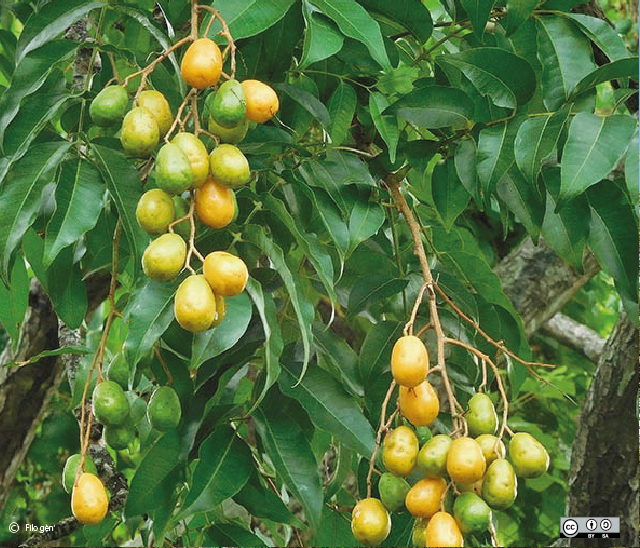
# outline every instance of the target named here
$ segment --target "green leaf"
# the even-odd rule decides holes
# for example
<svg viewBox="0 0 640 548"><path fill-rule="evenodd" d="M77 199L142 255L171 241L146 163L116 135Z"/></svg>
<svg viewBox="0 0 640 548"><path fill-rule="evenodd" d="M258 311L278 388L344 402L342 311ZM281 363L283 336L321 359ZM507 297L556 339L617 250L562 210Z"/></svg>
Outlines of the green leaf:
<svg viewBox="0 0 640 548"><path fill-rule="evenodd" d="M372 380L380 375L390 367L391 353L396 340L402 335L403 323L392 321L382 321L374 325L371 329L367 330L364 342L360 350L359 361L359 369L361 380L363 385L368 386Z"/></svg>
<svg viewBox="0 0 640 548"><path fill-rule="evenodd" d="M433 201L438 215L446 229L450 230L458 216L464 211L469 200L469 194L457 176L453 158L451 158L443 164L437 163L433 168L431 189Z"/></svg>
<svg viewBox="0 0 640 548"><path fill-rule="evenodd" d="M519 127L514 143L515 159L519 169L524 177L533 185L536 181L541 169L543 160L550 156L555 149L561 131L569 115L569 108L565 107L553 114L530 118L526 119Z"/></svg>
<svg viewBox="0 0 640 548"><path fill-rule="evenodd" d="M270 387L275 383L281 371L281 367L279 361L284 345L279 321L276 311L275 303L272 296L269 294L265 296L259 282L250 277L247 283L246 290L257 308L263 327L265 338L265 378L263 387L249 414L255 410L262 401Z"/></svg>
<svg viewBox="0 0 640 548"><path fill-rule="evenodd" d="M144 457L138 466L130 483L125 509L125 516L130 517L142 514L156 507L157 502L153 495L159 485L179 463L180 441L177 430L172 430L163 434Z"/></svg>
<svg viewBox="0 0 640 548"><path fill-rule="evenodd" d="M346 512L342 513L334 509L325 506L323 509L322 518L315 535L310 542L310 546L319 546L346 547L356 544L353 540L349 540L353 535L350 525L351 518L351 514Z"/></svg>
<svg viewBox="0 0 640 548"><path fill-rule="evenodd" d="M595 70L587 75L579 81L570 97L575 97L584 92L604 82L629 77L638 77L638 71L639 57L633 57L617 60L599 67Z"/></svg>
<svg viewBox="0 0 640 548"><path fill-rule="evenodd" d="M474 107L467 95L461 89L441 86L433 86L415 90L405 96L386 109L382 114L392 114L403 117L408 121L419 126L430 129L449 127L456 129L466 128L468 123L473 120Z"/></svg>
<svg viewBox="0 0 640 548"><path fill-rule="evenodd" d="M338 52L343 46L344 38L334 23L319 13L315 7L310 4L308 0L303 0L302 5L306 27L304 35L304 40L302 57L300 63L300 68L306 67L314 63L324 60Z"/></svg>
<svg viewBox="0 0 640 548"><path fill-rule="evenodd" d="M482 37L484 33L486 25L492 10L495 0L460 0L461 5L465 10L472 24L474 33L478 40L482 42Z"/></svg>
<svg viewBox="0 0 640 548"><path fill-rule="evenodd" d="M507 5L506 32L507 36L512 35L529 17L538 4L538 0L507 0Z"/></svg>
<svg viewBox="0 0 640 548"><path fill-rule="evenodd" d="M639 139L637 131L634 137L630 142L625 160L625 180L631 201L637 211L638 208L639 190L639 182L640 178L639 171Z"/></svg>
<svg viewBox="0 0 640 548"><path fill-rule="evenodd" d="M367 48L372 58L384 69L390 68L391 64L387 55L378 23L369 15L365 9L353 0L309 0L309 2L337 24L343 34L364 44Z"/></svg>
<svg viewBox="0 0 640 548"><path fill-rule="evenodd" d="M134 264L134 278L139 271L140 267L138 258L142 256L142 246L148 242L148 237L141 229L136 218L136 212L137 204L142 194L142 188L137 171L131 161L121 152L99 145L92 145L91 151L97 162L97 167L106 183L111 197L114 201L123 226L123 230L129 243L131 254L135 257Z"/></svg>
<svg viewBox="0 0 640 548"><path fill-rule="evenodd" d="M25 256L34 273L35 277L39 280L50 299L59 318L71 329L78 329L82 324L88 305L86 288L83 280L83 274L78 263L74 263L74 252L73 248L67 248L60 253L56 259L47 269L43 263L44 241L31 229L25 234L23 245Z"/></svg>
<svg viewBox="0 0 640 548"><path fill-rule="evenodd" d="M203 543L207 546L240 546L249 548L254 547L264 547L264 541L260 538L239 525L232 523L220 523L207 528Z"/></svg>
<svg viewBox="0 0 640 548"><path fill-rule="evenodd" d="M586 38L575 26L572 22L562 17L540 17L536 19L537 35L537 54L542 67L542 79L541 83L545 105L549 111L557 111L563 103L567 102L571 93L580 80L596 68L592 58L592 50L589 42Z"/></svg>
<svg viewBox="0 0 640 548"><path fill-rule="evenodd" d="M362 385L359 380L357 368L357 356L354 350L339 336L329 329L331 328L316 321L313 326L314 336L314 343L319 364L327 369L336 379L340 380L345 388L353 395L359 397L363 396L364 392Z"/></svg>
<svg viewBox="0 0 640 548"><path fill-rule="evenodd" d="M251 452L245 442L240 439L232 428L226 424L217 428L206 439L202 444L199 451L199 461L194 471L190 489L179 515L183 518L201 511L210 511L228 498L233 496L241 490L248 480L253 468Z"/></svg>
<svg viewBox="0 0 640 548"><path fill-rule="evenodd" d="M383 274L372 274L358 282L352 290L349 297L347 314L352 317L356 315L367 307L372 301L376 303L383 299L396 294L404 290L408 283L408 280L389 277Z"/></svg>
<svg viewBox="0 0 640 548"><path fill-rule="evenodd" d="M249 298L244 292L236 296L225 297L226 315L220 326L194 335L190 366L190 370L195 370L206 361L219 355L236 344L245 332L251 318L251 304Z"/></svg>
<svg viewBox="0 0 640 548"><path fill-rule="evenodd" d="M72 144L65 141L58 141L34 145L23 158L16 162L6 178L0 186L0 255L2 259L0 274L0 278L7 280L10 263L13 253L23 236L35 220L41 203L41 194L47 183L51 182L55 170Z"/></svg>
<svg viewBox="0 0 640 548"><path fill-rule="evenodd" d="M135 291L127 308L125 318L128 328L125 344L126 353L131 366L137 364L153 347L174 318L173 302L178 283L175 281L167 283L148 279L142 287Z"/></svg>
<svg viewBox="0 0 640 548"><path fill-rule="evenodd" d="M430 11L420 0L404 0L401 2L390 2L386 0L359 0L359 3L365 7L367 11L379 14L385 18L403 27L423 45L430 38L433 31L433 23Z"/></svg>
<svg viewBox="0 0 640 548"><path fill-rule="evenodd" d="M14 263L10 276L11 282L8 287L0 280L0 323L11 339L13 352L17 351L20 335L21 328L28 306L28 301L30 284L24 260L17 258Z"/></svg>
<svg viewBox="0 0 640 548"><path fill-rule="evenodd" d="M389 106L389 102L384 94L377 92L371 92L369 95L369 108L371 116L375 126L388 148L390 161L394 164L396 157L396 152L399 139L399 130L396 117L392 115L382 115L382 112Z"/></svg>
<svg viewBox="0 0 640 548"><path fill-rule="evenodd" d="M636 221L636 217L627 200L618 187L606 180L590 188L587 195L591 212L590 224L589 245L602 267L615 281L616 285L622 293L637 303L638 299L638 292L637 237L638 225Z"/></svg>
<svg viewBox="0 0 640 548"><path fill-rule="evenodd" d="M23 366L37 362L44 358L49 357L65 355L82 355L93 354L94 351L84 346L68 346L50 350L44 351L35 356L33 356L27 360L19 364ZM7 368L18 364L16 361L10 361L3 364ZM2 286L0 286L0 290L2 290Z"/></svg>
<svg viewBox="0 0 640 548"><path fill-rule="evenodd" d="M298 422L283 409L281 398L277 398L277 393L273 391L270 398L264 401L254 414L257 430L265 450L278 474L282 477L287 486L300 502L305 512L305 516L314 530L318 526L323 505L323 492L316 459L310 446Z"/></svg>
<svg viewBox="0 0 640 548"><path fill-rule="evenodd" d="M414 82L420 78L421 73L419 68L415 66L400 65L387 71L379 77L377 82L376 87L383 95L386 104L380 108L381 112L389 104L386 100L386 96L397 95L404 95L412 91L414 86Z"/></svg>
<svg viewBox="0 0 640 548"><path fill-rule="evenodd" d="M371 457L375 443L375 435L373 429L353 397L345 391L341 384L328 373L317 367L310 368L300 383L296 385L296 380L300 377L301 368L297 364L285 365L278 382L281 391L287 396L298 400L316 427L329 433L336 437L340 442L366 458Z"/></svg>
<svg viewBox="0 0 640 548"><path fill-rule="evenodd" d="M67 28L87 14L91 10L104 7L104 3L100 1L89 2L85 0L65 0L65 2L51 2L45 5L35 14L28 19L19 37L16 52L16 63L20 63L29 52L42 46L64 32Z"/></svg>
<svg viewBox="0 0 640 548"><path fill-rule="evenodd" d="M496 189L498 195L526 228L530 236L537 242L545 213L545 203L541 198L533 182L527 180L515 166L512 166L504 176L498 181Z"/></svg>
<svg viewBox="0 0 640 548"><path fill-rule="evenodd" d="M304 292L299 283L293 276L286 262L282 249L269 237L265 233L263 227L256 225L245 225L243 236L246 241L255 245L268 256L274 267L282 278L287 289L299 324L304 354L303 375L311 355L311 341L313 337L311 331L311 325L314 315L314 307L306 300Z"/></svg>
<svg viewBox="0 0 640 548"><path fill-rule="evenodd" d="M352 124L357 102L356 93L352 87L341 80L338 86L330 98L328 104L328 110L330 115L331 121L329 132L332 144L336 146L340 144L347 139Z"/></svg>
<svg viewBox="0 0 640 548"><path fill-rule="evenodd" d="M380 228L383 224L385 219L385 213L380 204L375 201L368 201L356 200L353 205L349 221L349 226L350 242L347 256L350 256L359 244L377 233Z"/></svg>
<svg viewBox="0 0 640 548"><path fill-rule="evenodd" d="M599 116L585 112L581 112L576 114L570 125L567 141L564 147L561 168L561 186L558 207L562 207L567 200L582 193L590 186L595 184L608 175L625 153L636 130L636 120L629 116L618 115L606 116Z"/></svg>
<svg viewBox="0 0 640 548"><path fill-rule="evenodd" d="M56 189L56 209L47 226L45 241L44 262L47 266L51 264L60 250L72 244L95 226L104 203L105 188L99 173L91 163L81 159L76 159L62 164L60 175Z"/></svg>
<svg viewBox="0 0 640 548"><path fill-rule="evenodd" d="M458 142L454 155L455 168L458 176L462 184L475 201L479 207L482 203L478 186L478 179L476 167L476 143L471 139L466 139Z"/></svg>
<svg viewBox="0 0 640 548"><path fill-rule="evenodd" d="M567 13L562 16L569 18L578 24L581 30L604 52L611 62L629 57L629 52L624 40L608 22L603 19L579 13ZM637 61L636 63L636 76L637 74Z"/></svg>
<svg viewBox="0 0 640 548"><path fill-rule="evenodd" d="M480 48L470 48L459 53L443 55L436 57L436 62L441 65L449 64L460 70L471 82L481 95L488 95L496 106L511 108L527 103L533 95L536 85L535 75L531 66L527 61L501 48L482 47Z"/></svg>
<svg viewBox="0 0 640 548"><path fill-rule="evenodd" d="M273 87L284 92L311 114L322 124L325 129L330 129L330 117L327 108L310 92L289 84L279 84Z"/></svg>
<svg viewBox="0 0 640 548"><path fill-rule="evenodd" d="M246 508L251 515L258 518L268 519L279 523L283 523L301 526L302 524L289 510L283 502L281 498L263 485L258 475L255 471L244 486L233 498L240 505Z"/></svg>
<svg viewBox="0 0 640 548"><path fill-rule="evenodd" d="M235 40L256 35L263 32L282 18L296 0L216 0L215 6L219 11L223 19L227 22L231 34Z"/></svg>

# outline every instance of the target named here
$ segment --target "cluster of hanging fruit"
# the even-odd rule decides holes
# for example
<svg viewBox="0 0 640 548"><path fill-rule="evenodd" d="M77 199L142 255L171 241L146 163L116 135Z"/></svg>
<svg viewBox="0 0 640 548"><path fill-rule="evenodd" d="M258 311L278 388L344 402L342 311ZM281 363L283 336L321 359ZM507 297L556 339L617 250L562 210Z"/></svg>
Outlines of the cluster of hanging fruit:
<svg viewBox="0 0 640 548"><path fill-rule="evenodd" d="M386 470L381 476L378 484L379 498L369 497L358 502L352 512L352 532L357 540L367 545L377 545L387 537L391 529L391 513L407 510L415 518L413 530L413 545L419 547L449 547L464 546L464 535L481 535L492 528L492 510L506 510L516 499L518 478L537 478L548 470L549 456L543 445L526 432L514 433L508 444L508 459L506 446L496 434L499 424L493 401L486 393L476 393L469 401L465 416L467 433L455 438L447 433L434 434L431 428L439 413L439 401L436 391L426 379L430 367L427 349L418 337L407 335L397 340L392 350L391 367L394 379L399 386L398 405L401 414L413 427L401 425L387 433L382 446L382 461Z"/></svg>

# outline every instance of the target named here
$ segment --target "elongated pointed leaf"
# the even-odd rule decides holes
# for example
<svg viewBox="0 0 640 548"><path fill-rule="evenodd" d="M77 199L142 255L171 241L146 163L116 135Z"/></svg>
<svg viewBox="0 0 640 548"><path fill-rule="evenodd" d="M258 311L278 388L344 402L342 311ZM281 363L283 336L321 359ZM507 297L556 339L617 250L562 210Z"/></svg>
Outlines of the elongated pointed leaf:
<svg viewBox="0 0 640 548"><path fill-rule="evenodd" d="M349 221L350 244L347 256L351 255L358 245L372 236L376 234L384 222L385 218L384 211L378 202L356 200L353 205Z"/></svg>
<svg viewBox="0 0 640 548"><path fill-rule="evenodd" d="M480 42L484 33L486 24L489 18L495 0L460 0L461 5L465 10L472 24L474 33Z"/></svg>
<svg viewBox="0 0 640 548"><path fill-rule="evenodd" d="M497 194L504 201L507 206L517 217L520 222L526 227L529 234L535 242L538 239L544 216L545 208L545 203L539 195L534 183L527 180L514 165L504 175L497 184Z"/></svg>
<svg viewBox="0 0 640 548"><path fill-rule="evenodd" d="M331 119L330 132L331 140L334 145L339 145L347 138L353 119L357 102L356 93L353 87L341 81L329 100L328 109Z"/></svg>
<svg viewBox="0 0 640 548"><path fill-rule="evenodd" d="M353 349L339 336L319 322L315 322L313 326L314 336L314 344L316 351L319 365L321 365L331 373L335 379L338 379L346 389L355 396L360 397L364 396L364 391L358 375L357 366L357 355Z"/></svg>
<svg viewBox="0 0 640 548"><path fill-rule="evenodd" d="M312 4L328 17L336 22L342 33L364 44L367 48L372 58L384 69L390 68L391 64L387 55L378 23L371 17L363 7L353 0L308 0Z"/></svg>
<svg viewBox="0 0 640 548"><path fill-rule="evenodd" d="M396 156L396 152L399 139L399 130L396 117L392 115L382 115L382 112L389 106L389 102L384 94L377 92L372 92L369 96L369 105L370 113L376 128L385 142L388 148L390 161L394 164Z"/></svg>
<svg viewBox="0 0 640 548"><path fill-rule="evenodd" d="M431 187L433 202L435 204L437 213L446 229L450 230L456 219L464 210L469 200L469 194L459 179L456 172L453 157L444 164L437 164L434 168L432 175L432 183Z"/></svg>
<svg viewBox="0 0 640 548"><path fill-rule="evenodd" d="M229 425L222 425L209 435L200 448L199 455L199 461L194 471L190 490L180 514L184 517L203 511L210 511L225 500L239 492L248 480L253 467L251 453L246 443L237 437L234 430Z"/></svg>
<svg viewBox="0 0 640 548"><path fill-rule="evenodd" d="M512 35L529 17L538 4L538 0L507 0L507 7L506 30L507 36Z"/></svg>
<svg viewBox="0 0 640 548"><path fill-rule="evenodd" d="M399 322L389 321L382 321L368 330L363 344L360 350L359 361L359 371L362 382L366 387L377 376L390 368L390 363L392 348L396 340L401 336L403 324Z"/></svg>
<svg viewBox="0 0 640 548"><path fill-rule="evenodd" d="M11 339L13 351L16 352L18 346L20 331L28 306L28 300L30 285L24 260L18 258L14 263L11 273L11 282L8 287L0 280L0 323Z"/></svg>
<svg viewBox="0 0 640 548"><path fill-rule="evenodd" d="M435 61L441 65L450 64L460 70L471 82L480 94L489 96L495 105L510 108L514 108L529 101L533 95L536 85L535 75L529 63L516 55L500 48L486 47L488 48L471 48L459 53L438 56Z"/></svg>
<svg viewBox="0 0 640 548"><path fill-rule="evenodd" d="M373 274L364 279L359 280L349 295L348 308L348 313L351 317L356 315L372 303L376 304L381 300L394 295L402 291L408 285L408 280L390 277L384 274Z"/></svg>
<svg viewBox="0 0 640 548"><path fill-rule="evenodd" d="M639 57L632 57L618 60L599 67L595 70L587 75L579 81L571 97L576 96L602 83L616 79L631 77L638 78L638 71Z"/></svg>
<svg viewBox="0 0 640 548"><path fill-rule="evenodd" d="M84 346L67 346L51 350L44 351L36 355L21 363L22 366L34 363L36 363L42 359L47 357L67 355L76 355L81 356L95 353L94 351ZM6 367L11 367L18 364L14 361L10 361L3 364ZM0 286L0 291L3 289Z"/></svg>
<svg viewBox="0 0 640 548"><path fill-rule="evenodd" d="M569 127L569 135L564 148L561 169L561 188L558 207L562 206L567 200L580 194L606 176L615 166L619 159L623 157L636 130L636 122L632 117L619 115L605 116L599 116L584 112L576 114Z"/></svg>
<svg viewBox="0 0 640 548"><path fill-rule="evenodd" d="M478 186L478 179L476 167L476 143L471 139L467 139L459 142L455 150L454 161L457 174L461 182L467 191L473 198L479 207L482 203Z"/></svg>
<svg viewBox="0 0 640 548"><path fill-rule="evenodd" d="M255 470L253 475L240 491L233 497L236 502L247 509L252 516L269 519L280 523L284 523L301 526L302 524L289 510L284 503L281 498L263 485L259 478L258 474Z"/></svg>
<svg viewBox="0 0 640 548"><path fill-rule="evenodd" d="M55 258L60 250L72 244L95 226L104 203L105 188L99 173L92 164L84 160L77 159L69 162L65 162L62 166L56 189L56 211L48 223L45 240L44 263L48 266Z"/></svg>
<svg viewBox="0 0 640 548"><path fill-rule="evenodd" d="M282 19L293 4L295 0L216 0L216 8L227 23L234 39L244 38L258 34Z"/></svg>
<svg viewBox="0 0 640 548"><path fill-rule="evenodd" d="M0 277L7 281L9 273L9 267L12 255L24 235L36 218L40 205L42 192L46 184L52 181L54 172L60 162L72 144L65 141L57 141L33 146L23 158L16 163L0 187L0 256L2 260L0 266Z"/></svg>
<svg viewBox="0 0 640 548"><path fill-rule="evenodd" d="M381 15L385 18L403 27L417 39L421 43L425 43L430 37L433 31L433 23L430 12L424 4L419 0L404 0L401 2L390 2L386 0L360 0L359 3L365 7L368 11Z"/></svg>
<svg viewBox="0 0 640 548"><path fill-rule="evenodd" d="M333 435L342 443L366 458L370 458L375 444L375 435L372 427L355 401L330 374L317 367L309 369L300 383L296 385L296 381L300 374L300 365L284 365L282 374L278 381L280 389L285 395L298 400L309 416L316 427Z"/></svg>
<svg viewBox="0 0 640 548"><path fill-rule="evenodd" d="M260 547L264 546L264 541L260 538L246 529L234 523L220 523L207 528L203 543L207 546L233 546L250 548L255 547Z"/></svg>
<svg viewBox="0 0 640 548"><path fill-rule="evenodd" d="M300 63L300 67L305 67L328 58L339 51L342 47L344 42L344 37L340 32L337 25L317 11L307 0L303 0L302 5L306 27L304 35L303 53Z"/></svg>
<svg viewBox="0 0 640 548"><path fill-rule="evenodd" d="M568 18L577 23L580 28L607 56L612 61L626 58L630 55L624 40L609 23L609 22L599 18L580 13L566 13L562 16Z"/></svg>
<svg viewBox="0 0 640 548"><path fill-rule="evenodd" d="M639 183L640 177L639 173L640 169L639 160L639 139L637 131L634 137L630 142L625 160L625 180L631 201L637 211L638 207L639 193Z"/></svg>
<svg viewBox="0 0 640 548"><path fill-rule="evenodd" d="M275 88L284 92L311 114L328 130L330 127L330 117L326 107L310 92L289 84L280 84L275 86Z"/></svg>

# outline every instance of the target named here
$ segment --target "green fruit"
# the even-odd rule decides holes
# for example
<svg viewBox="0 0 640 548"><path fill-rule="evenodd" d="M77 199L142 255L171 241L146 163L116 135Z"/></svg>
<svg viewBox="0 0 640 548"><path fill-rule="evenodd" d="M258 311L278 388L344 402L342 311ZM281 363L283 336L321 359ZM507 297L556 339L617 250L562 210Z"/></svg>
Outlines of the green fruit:
<svg viewBox="0 0 640 548"><path fill-rule="evenodd" d="M487 470L482 485L482 497L489 506L494 509L501 510L509 508L513 503L517 495L517 479L513 468L509 462L505 459L496 459L491 464Z"/></svg>
<svg viewBox="0 0 640 548"><path fill-rule="evenodd" d="M104 438L107 444L114 450L123 450L128 448L130 444L134 442L135 438L135 431L133 426L128 420L123 425L117 426L106 426L103 432Z"/></svg>
<svg viewBox="0 0 640 548"><path fill-rule="evenodd" d="M174 203L170 195L160 189L153 189L144 193L139 199L136 210L136 216L138 223L144 231L150 234L162 234L167 232L167 227L175 218L175 208Z"/></svg>
<svg viewBox="0 0 640 548"><path fill-rule="evenodd" d="M123 424L129 413L129 403L121 386L112 381L103 381L96 385L92 396L93 412L98 422L104 425L110 425L115 426Z"/></svg>
<svg viewBox="0 0 640 548"><path fill-rule="evenodd" d="M178 145L172 143L168 143L162 146L156 157L155 169L156 183L159 188L172 195L179 194L189 189L193 183L193 172L190 161L187 156Z"/></svg>
<svg viewBox="0 0 640 548"><path fill-rule="evenodd" d="M549 465L549 456L543 445L528 433L520 432L514 435L509 444L509 458L515 470L516 476L524 478L534 478L542 476L547 470Z"/></svg>
<svg viewBox="0 0 640 548"><path fill-rule="evenodd" d="M495 434L498 425L498 421L493 402L485 393L477 393L471 399L468 404L468 411L466 415L467 426L471 437L475 437L484 434Z"/></svg>
<svg viewBox="0 0 640 548"><path fill-rule="evenodd" d="M389 472L382 473L378 486L380 495L380 499L385 507L390 511L397 511L404 507L405 498L410 489L410 486L405 479L397 476Z"/></svg>
<svg viewBox="0 0 640 548"><path fill-rule="evenodd" d="M156 389L153 393L149 402L147 410L147 416L152 427L163 432L175 428L179 424L181 416L181 408L179 399L175 390L170 387L164 386Z"/></svg>
<svg viewBox="0 0 640 548"><path fill-rule="evenodd" d="M118 352L113 358L109 364L106 373L107 380L116 383L124 390L129 390L129 366L124 356L123 352Z"/></svg>
<svg viewBox="0 0 640 548"><path fill-rule="evenodd" d="M453 507L453 515L462 533L466 534L471 533L478 533L486 530L490 527L492 514L491 509L479 496L472 492L465 492L458 496L455 500Z"/></svg>
<svg viewBox="0 0 640 548"><path fill-rule="evenodd" d="M427 426L419 426L415 428L415 429L418 440L421 447L430 440L432 439L433 435L429 427Z"/></svg>
<svg viewBox="0 0 640 548"><path fill-rule="evenodd" d="M209 173L209 163L208 152L203 142L192 133L180 132L173 138L171 142L179 147L187 157L191 166L193 178L192 188L199 188L206 180Z"/></svg>
<svg viewBox="0 0 640 548"><path fill-rule="evenodd" d="M118 85L113 85L102 89L96 96L92 102L89 109L89 113L94 123L101 127L106 127L120 122L125 114L128 103L128 96L125 88Z"/></svg>
<svg viewBox="0 0 640 548"><path fill-rule="evenodd" d="M208 121L208 128L209 132L215 135L219 138L221 143L237 144L245 138L248 130L249 122L246 118L239 123L238 125L231 128L225 128L219 125L212 116L209 116Z"/></svg>
<svg viewBox="0 0 640 548"><path fill-rule="evenodd" d="M415 520L413 525L412 532L412 546L416 548L422 548L426 547L426 527L428 523L428 519L421 518Z"/></svg>
<svg viewBox="0 0 640 548"><path fill-rule="evenodd" d="M77 453L70 456L67 460L64 467L62 477L62 483L66 492L70 494L73 490L77 469L80 463L81 458L81 454ZM92 473L98 476L98 473L93 460L89 455L85 455L85 463L84 463L86 472Z"/></svg>
<svg viewBox="0 0 640 548"><path fill-rule="evenodd" d="M244 185L250 181L250 170L248 162L245 156L236 146L229 144L221 144L212 151L209 158L210 162L210 171L216 181L221 185L235 189Z"/></svg>
<svg viewBox="0 0 640 548"><path fill-rule="evenodd" d="M173 201L175 209L175 218L176 220L188 214L190 207L187 200L178 195L173 197ZM173 226L174 231L186 241L190 238L191 227L189 219L186 219Z"/></svg>
<svg viewBox="0 0 640 548"><path fill-rule="evenodd" d="M246 119L246 112L247 108L245 92L241 84L236 79L230 79L225 82L219 87L211 105L210 114L219 125L225 128L231 128L235 127L244 119Z"/></svg>
<svg viewBox="0 0 640 548"><path fill-rule="evenodd" d="M158 280L170 280L176 277L182 269L186 260L187 248L185 241L177 234L168 233L163 235L152 241L143 253L142 264L144 273L150 278Z"/></svg>
<svg viewBox="0 0 640 548"><path fill-rule="evenodd" d="M476 438L477 443L480 445L482 452L486 460L487 466L497 458L504 458L506 454L505 446L501 439L499 442L497 437L490 434L482 434Z"/></svg>
<svg viewBox="0 0 640 548"><path fill-rule="evenodd" d="M446 466L448 453L452 440L447 434L439 434L423 445L418 455L417 464L418 468L424 473L426 477L444 477L447 472Z"/></svg>
<svg viewBox="0 0 640 548"><path fill-rule="evenodd" d="M159 142L160 137L158 125L155 119L150 111L143 107L135 107L126 114L123 121L120 140L125 151L128 155L135 157L148 157Z"/></svg>

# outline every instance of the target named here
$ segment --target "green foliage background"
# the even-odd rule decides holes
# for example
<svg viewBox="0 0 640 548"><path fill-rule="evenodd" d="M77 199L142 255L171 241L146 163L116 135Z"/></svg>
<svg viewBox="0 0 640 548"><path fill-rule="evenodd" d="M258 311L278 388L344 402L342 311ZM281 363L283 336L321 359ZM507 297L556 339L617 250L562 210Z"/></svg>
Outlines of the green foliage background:
<svg viewBox="0 0 640 548"><path fill-rule="evenodd" d="M230 299L228 316L219 328L192 337L173 321L172 297L180 280L161 284L142 277L139 258L149 239L135 223L135 206L142 191L136 163L123 155L116 133L91 126L87 105L110 79L134 72L188 32L189 2L120 1L68 0L0 3L0 322L15 345L25 313L30 278L34 276L44 285L61 320L71 328L86 327L86 348L95 350L108 311L106 302L87 318L87 275L111 268L111 237L118 218L124 227L117 301L125 320L116 320L107 345L108 359L123 351L129 364L132 408L142 410L154 386L168 380L152 349L161 348L182 403L183 419L177 430L161 435L151 429L143 412L137 414L137 452L113 454L131 486L126 507L97 526L85 526L68 538L69 546L107 546L131 541L147 544L150 534L186 545L285 546L300 530L311 546L353 546L348 509L361 496L382 400L390 381L389 355L423 282L410 234L379 179L401 168L407 173L407 195L420 221L435 275L454 301L496 340L504 340L519 356L558 364L540 383L515 362L506 369L510 400L510 427L534 433L553 457L549 475L521 483L515 506L494 515L502 545L547 545L556 538L566 499L571 446L593 364L542 334L527 342L520 319L491 268L526 237L544 241L579 270L587 245L604 268L563 311L607 337L622 306L637 319L638 124L625 107L628 77L638 79L637 24L620 17L614 30L603 21L569 11L579 2L568 0L524 1L215 0L238 45L238 79L258 78L273 85L282 100L278 119L250 131L241 148L259 177L237 193L239 217L228 229L199 231L198 250L232 249L249 265L251 278L246 293ZM83 356L74 388L64 381L19 473L0 523L0 544L16 542L4 523L51 524L70 515L69 499L59 481L67 455L79 451L79 430L71 412L79 403L90 355ZM481 380L479 369L469 355L454 348L447 365L463 406ZM148 80L177 109L187 89L179 76L179 51L161 64ZM441 312L446 332L490 352L484 340L443 305ZM74 57L86 46L96 51L94 78L74 81ZM408 545L411 526L407 513L396 515L387 546ZM68 26L87 17L87 36L64 37ZM610 63L597 67L591 41L608 56ZM436 428L448 432L447 415L442 413ZM624 157L625 169L607 177ZM604 1L609 17L618 13Z"/></svg>

